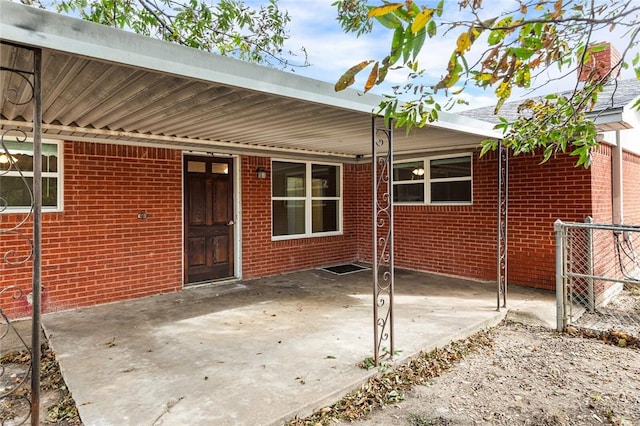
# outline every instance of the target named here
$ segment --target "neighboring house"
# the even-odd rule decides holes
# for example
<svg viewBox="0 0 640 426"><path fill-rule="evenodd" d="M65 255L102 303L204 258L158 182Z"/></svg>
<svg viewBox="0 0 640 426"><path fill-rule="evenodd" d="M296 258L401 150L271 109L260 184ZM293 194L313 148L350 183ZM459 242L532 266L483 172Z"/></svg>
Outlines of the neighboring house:
<svg viewBox="0 0 640 426"><path fill-rule="evenodd" d="M27 71L33 65L30 47L43 49L42 117L44 174L42 268L44 312L48 312L182 290L185 286L220 280L255 278L354 261L370 262L372 253L372 112L382 98L350 91L335 93L332 85L0 0L0 66ZM479 158L479 142L497 135L489 123L443 112L438 122L410 133L394 132L395 264L400 267L483 280L496 280L497 157L494 152ZM554 288L553 220L581 221L588 215L611 222L611 145L602 145L590 170L574 167L575 159L565 154L540 167L538 156L511 158L509 177L509 282L540 288ZM9 153L28 174L32 163L32 144L12 140L15 127L32 133L32 105L10 103L10 99L28 100L26 80L4 70L0 79L0 124ZM0 177L0 193L10 204L0 215L2 230L23 220L29 201L14 171ZM640 221L640 191L627 184L633 173L640 177L640 156L625 150L624 207ZM16 266L0 263L1 289L14 284L28 291L31 284L30 265ZM14 301L7 291L0 295L0 307L13 316L27 315L29 308L25 300ZM638 114L626 111L608 121L610 126L637 127ZM18 236L1 234L2 254L22 245Z"/></svg>

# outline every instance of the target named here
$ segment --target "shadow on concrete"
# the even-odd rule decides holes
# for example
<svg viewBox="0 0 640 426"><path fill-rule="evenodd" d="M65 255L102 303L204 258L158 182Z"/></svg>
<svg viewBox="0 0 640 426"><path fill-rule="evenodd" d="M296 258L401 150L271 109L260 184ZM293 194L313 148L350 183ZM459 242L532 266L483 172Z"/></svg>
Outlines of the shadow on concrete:
<svg viewBox="0 0 640 426"><path fill-rule="evenodd" d="M45 330L58 357L64 377L77 403L82 420L88 425L189 425L280 424L296 415L305 416L320 407L334 402L347 392L357 387L375 372L361 369L356 365L373 353L372 293L371 270L339 276L318 269L269 278L185 289L181 292L47 315L43 318ZM395 326L396 349L402 352L393 362L401 362L423 350L429 350L496 324L506 315L506 310L496 312L496 285L403 270L396 273ZM553 294L511 286L509 296L514 311L553 325L555 308Z"/></svg>

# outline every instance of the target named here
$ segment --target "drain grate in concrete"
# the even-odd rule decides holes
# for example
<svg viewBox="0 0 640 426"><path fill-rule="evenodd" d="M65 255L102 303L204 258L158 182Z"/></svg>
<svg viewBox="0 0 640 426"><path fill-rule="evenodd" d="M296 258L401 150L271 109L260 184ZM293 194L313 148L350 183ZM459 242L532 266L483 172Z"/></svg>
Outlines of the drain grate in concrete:
<svg viewBox="0 0 640 426"><path fill-rule="evenodd" d="M371 269L366 267L351 263L347 264L343 264L329 267L321 268L319 269L338 275L343 275Z"/></svg>

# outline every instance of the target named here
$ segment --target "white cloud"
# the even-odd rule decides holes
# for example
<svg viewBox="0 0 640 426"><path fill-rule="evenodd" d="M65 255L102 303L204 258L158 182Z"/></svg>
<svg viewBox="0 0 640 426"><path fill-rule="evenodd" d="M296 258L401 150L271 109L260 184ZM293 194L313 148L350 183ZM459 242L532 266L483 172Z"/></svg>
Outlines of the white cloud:
<svg viewBox="0 0 640 426"><path fill-rule="evenodd" d="M350 67L366 59L382 58L388 51L392 32L383 28L358 38L353 34L344 34L336 18L336 8L331 6L332 0L279 0L280 8L288 11L292 21L289 26L291 38L287 41L286 48L296 52L304 45L309 55L310 67L295 69L298 74L333 83ZM427 39L419 58L419 65L426 70L424 83L433 84L446 73L447 64L459 31L431 39ZM571 73L565 78L556 80L560 75L554 67L539 76L534 86L542 86L536 93L525 89L514 89L513 99L539 94L568 90L575 84L575 74ZM486 91L475 88L468 87L463 96L474 107L494 104L493 88ZM492 0L489 7L483 11L482 20L497 15L502 11L518 9L518 2L511 0ZM385 84L372 90L375 93L389 93L392 86L406 83L406 71L390 71ZM622 29L612 32L600 31L593 36L594 40L620 43ZM465 17L459 13L457 2L447 2L448 6L443 16L448 21L459 21ZM367 76L367 71L363 71L354 87L361 88ZM479 57L480 53L472 51L467 59L470 65ZM266 0L244 0L248 5L265 4ZM630 79L634 73L628 70L623 72L623 77Z"/></svg>
<svg viewBox="0 0 640 426"><path fill-rule="evenodd" d="M298 51L302 46L306 49L311 66L303 69L297 69L295 73L334 83L347 69L363 60L378 58L388 47L390 36L386 31L381 31L358 38L353 34L345 34L336 19L337 13L330 1L322 0L307 1L285 0L280 0L279 4L282 9L286 9L291 17L290 30L290 38L286 44L287 50Z"/></svg>

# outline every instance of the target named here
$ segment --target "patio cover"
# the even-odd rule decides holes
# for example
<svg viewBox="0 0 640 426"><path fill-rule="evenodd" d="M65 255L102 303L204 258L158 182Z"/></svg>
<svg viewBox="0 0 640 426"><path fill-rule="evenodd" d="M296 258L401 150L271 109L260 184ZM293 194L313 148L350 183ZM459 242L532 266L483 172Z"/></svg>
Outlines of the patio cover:
<svg viewBox="0 0 640 426"><path fill-rule="evenodd" d="M30 52L18 46L41 48L43 52L43 138L82 140L152 146L169 146L188 150L237 154L243 153L298 157L330 157L345 162L371 156L371 114L384 98L351 90L336 93L331 84L142 36L11 2L0 0L0 39L11 44L1 44L0 67L27 70L32 69ZM426 151L447 151L474 148L486 137L500 137L491 124L441 111L439 121L408 135L403 131L395 132L395 157ZM18 100L26 101L30 91L24 79L7 72L0 72L0 129L18 128L32 132L32 109L30 104L16 105L8 101L9 94L17 93Z"/></svg>

